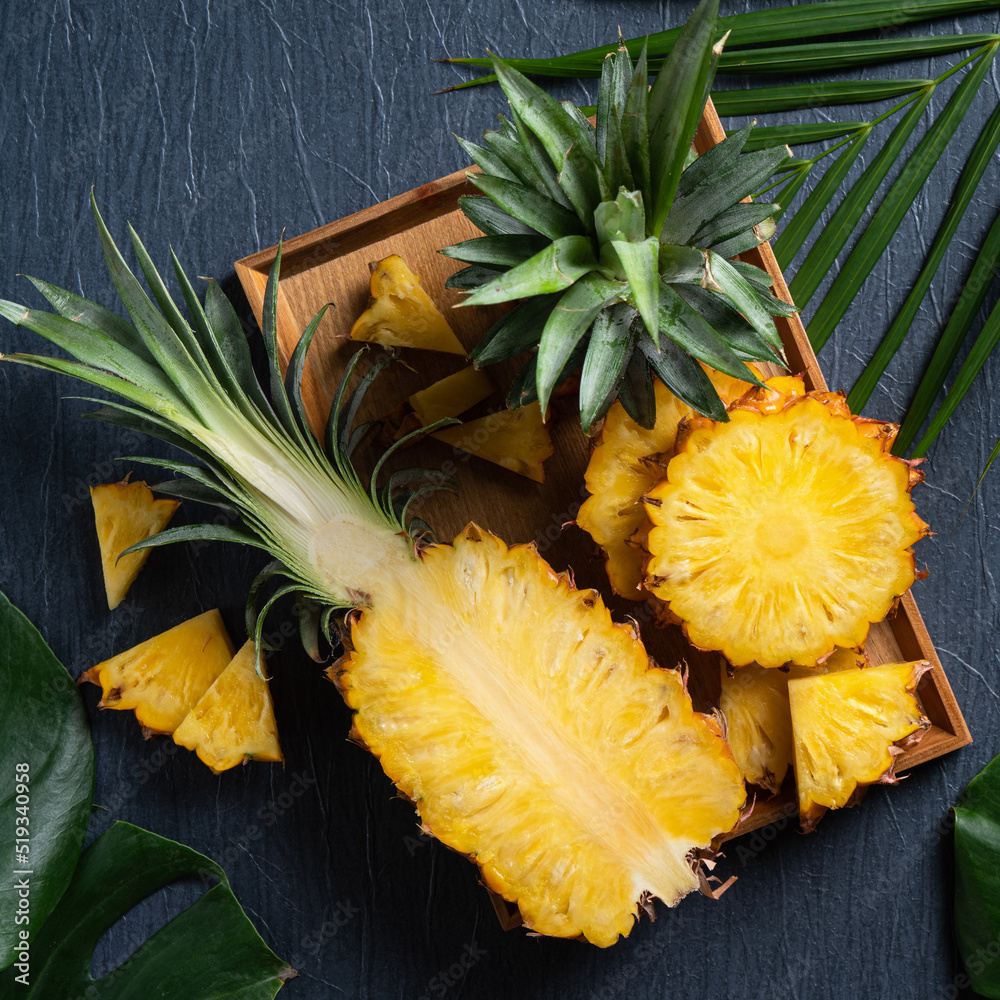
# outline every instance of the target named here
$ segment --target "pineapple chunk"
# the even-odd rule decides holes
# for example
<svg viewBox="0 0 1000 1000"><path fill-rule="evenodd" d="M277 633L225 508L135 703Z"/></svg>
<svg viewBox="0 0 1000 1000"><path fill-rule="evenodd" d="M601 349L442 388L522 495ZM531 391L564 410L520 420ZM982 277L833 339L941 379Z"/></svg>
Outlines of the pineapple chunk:
<svg viewBox="0 0 1000 1000"><path fill-rule="evenodd" d="M196 752L199 758L217 774L238 764L254 760L283 762L269 685L257 672L254 641L248 640L173 733L174 742Z"/></svg>
<svg viewBox="0 0 1000 1000"><path fill-rule="evenodd" d="M530 545L512 547L471 525L453 544L428 547L419 566L394 576L373 606L351 617L352 652L328 672L355 713L352 736L368 745L398 789L415 803L425 827L448 846L475 859L489 888L518 906L526 924L539 933L585 938L606 947L631 929L647 892L671 905L700 883L689 856L736 823L745 795L742 779L714 720L695 713L679 673L654 667L631 628L614 624L596 591L576 591L567 575L556 575Z"/></svg>
<svg viewBox="0 0 1000 1000"><path fill-rule="evenodd" d="M892 783L894 758L902 751L896 744L927 726L915 694L920 677L931 667L925 660L791 679L788 688L794 746L794 763L803 828L812 829L827 809L845 806L858 786L879 782Z"/></svg>
<svg viewBox="0 0 1000 1000"><path fill-rule="evenodd" d="M148 549L117 559L120 553L131 546L163 530L180 504L175 500L155 499L145 482L129 482L127 477L121 482L96 486L90 489L101 554L104 582L109 609L114 609L121 603L152 551Z"/></svg>
<svg viewBox="0 0 1000 1000"><path fill-rule="evenodd" d="M840 393L784 394L794 379L769 380L767 390L754 389L731 407L727 424L694 415L683 420L666 478L645 497L653 526L648 537L647 587L665 603L697 647L720 651L733 665L814 665L838 647L861 648L872 622L880 622L916 578L912 545L929 532L913 508L909 490L923 477L912 465L887 453L882 438L850 415Z"/></svg>
<svg viewBox="0 0 1000 1000"><path fill-rule="evenodd" d="M392 255L371 265L370 299L366 309L353 325L350 335L351 340L373 342L390 347L401 346L465 355L466 351L435 304L419 284L419 279L398 255Z"/></svg>
<svg viewBox="0 0 1000 1000"><path fill-rule="evenodd" d="M788 693L789 679L864 667L867 663L864 653L839 648L821 667L766 668L752 664L733 670L723 662L721 670L721 687L720 708L727 722L727 735L734 758L745 779L774 793L778 792L792 763L794 751Z"/></svg>
<svg viewBox="0 0 1000 1000"><path fill-rule="evenodd" d="M119 710L134 709L137 720L150 733L172 733L228 665L233 655L233 647L218 610L210 610L91 668L80 679L102 686L102 699L98 707Z"/></svg>
<svg viewBox="0 0 1000 1000"><path fill-rule="evenodd" d="M411 395L408 402L422 425L427 426L445 418L457 417L490 396L495 390L487 374L469 366L434 383L430 386Z"/></svg>
<svg viewBox="0 0 1000 1000"><path fill-rule="evenodd" d="M615 592L628 599L639 601L648 596L642 589L645 538L650 524L641 498L665 475L666 463L673 451L678 423L690 408L658 380L654 382L656 418L653 429L644 429L629 417L619 401L613 404L608 413L585 474L586 487L590 495L580 508L576 521L605 552L608 577ZM703 366L724 402L728 403L745 393L751 385ZM759 378L760 372L754 365L749 366Z"/></svg>
<svg viewBox="0 0 1000 1000"><path fill-rule="evenodd" d="M539 483L544 483L543 462L553 454L554 449L538 401L514 410L501 410L457 426L446 427L432 433L432 437L477 457L496 464Z"/></svg>

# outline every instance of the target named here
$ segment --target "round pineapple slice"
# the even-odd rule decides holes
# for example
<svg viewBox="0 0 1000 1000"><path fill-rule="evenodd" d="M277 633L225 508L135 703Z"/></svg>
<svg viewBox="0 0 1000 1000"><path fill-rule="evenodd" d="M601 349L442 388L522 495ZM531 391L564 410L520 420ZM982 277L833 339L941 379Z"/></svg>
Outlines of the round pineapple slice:
<svg viewBox="0 0 1000 1000"><path fill-rule="evenodd" d="M641 499L665 474L666 463L673 450L679 421L691 409L660 382L655 380L656 421L652 429L643 428L630 417L619 402L614 403L608 412L585 473L586 487L590 495L580 508L576 521L605 552L608 577L615 593L637 602L647 596L642 589L643 567L646 557L644 536L650 525ZM721 398L727 403L739 397L750 388L750 384L703 366ZM747 365L759 378L760 372L755 365Z"/></svg>
<svg viewBox="0 0 1000 1000"><path fill-rule="evenodd" d="M651 895L671 905L700 884L693 853L736 824L745 795L742 779L714 718L696 714L678 672L653 667L633 630L613 623L597 592L576 590L566 575L556 575L530 545L507 548L501 540L470 525L452 546L431 546L412 576L398 574L396 588L352 620L352 651L330 672L355 714L353 736L379 757L386 773L416 805L425 827L450 847L473 858L489 888L518 905L525 924L539 933L585 939L606 947L631 930L642 900Z"/></svg>
<svg viewBox="0 0 1000 1000"><path fill-rule="evenodd" d="M871 623L880 621L916 578L912 545L929 531L915 512L909 490L924 477L912 465L890 454L896 426L852 417L841 393L803 393L801 379L769 379L767 389L752 390L730 408L727 424L696 416L683 421L666 477L645 497L651 520L646 586L662 601L696 647L722 652L734 665L815 665L837 646L861 648Z"/></svg>

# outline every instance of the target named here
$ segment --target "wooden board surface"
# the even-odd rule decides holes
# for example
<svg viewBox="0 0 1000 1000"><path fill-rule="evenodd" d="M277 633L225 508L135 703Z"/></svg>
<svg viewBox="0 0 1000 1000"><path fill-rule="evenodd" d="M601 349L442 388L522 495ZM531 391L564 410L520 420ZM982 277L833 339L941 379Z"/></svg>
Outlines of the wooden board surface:
<svg viewBox="0 0 1000 1000"><path fill-rule="evenodd" d="M336 383L358 345L348 339L349 329L368 301L369 263L397 252L421 278L422 285L441 308L465 347L471 348L500 314L501 309L453 309L462 296L443 286L448 276L465 265L437 253L442 246L481 235L459 210L458 197L478 193L459 171L348 217L284 242L278 301L278 339L286 360L310 318L325 304L334 303L317 333L308 359L304 387L305 404L316 427L324 425ZM575 397L554 401L551 428L555 453L545 464L546 482L540 485L428 438L405 453L400 463L441 470L458 480L457 494L433 494L418 513L445 539L452 537L471 519L512 543L535 540L540 552L557 570L572 566L578 586L599 589L619 621L628 615L637 621L650 656L665 666L688 663L692 698L699 709L707 709L718 700L720 656L698 652L687 643L679 628L656 628L647 607L611 594L601 557L589 536L571 524L586 494L583 481L590 448L576 418ZM934 668L923 677L918 692L931 726L921 741L898 758L897 772L970 744L971 737L911 593L907 593L887 620L872 627L865 651L873 664L926 658ZM418 389L464 366L462 357L407 350L404 365L394 365L374 384L361 419L380 418ZM776 318L791 369L804 374L808 389L826 389L826 383L799 317ZM278 248L272 247L236 262L235 268L257 318L261 320L265 285ZM780 795L761 801L731 836L738 836L795 814L795 794L790 777ZM787 288L769 245L765 244L742 258L766 269L774 277L774 293L790 302ZM701 154L725 136L710 102L694 143ZM513 362L486 370L504 390L519 364ZM380 445L372 440L357 458L363 467L373 462ZM470 415L500 407L503 397L499 392Z"/></svg>

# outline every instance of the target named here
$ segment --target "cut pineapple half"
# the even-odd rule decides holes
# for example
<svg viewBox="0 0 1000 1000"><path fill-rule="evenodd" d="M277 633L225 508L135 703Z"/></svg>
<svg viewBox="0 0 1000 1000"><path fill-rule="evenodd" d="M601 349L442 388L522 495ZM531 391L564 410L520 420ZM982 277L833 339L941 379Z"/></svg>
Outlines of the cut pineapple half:
<svg viewBox="0 0 1000 1000"><path fill-rule="evenodd" d="M174 742L196 752L199 758L217 774L249 760L283 762L269 686L261 664L261 675L256 668L256 653L253 640L248 640L173 733Z"/></svg>
<svg viewBox="0 0 1000 1000"><path fill-rule="evenodd" d="M556 575L529 545L508 548L499 539L471 526L449 546L430 547L413 573L397 575L373 608L356 614L351 627L353 650L330 673L355 712L354 735L378 756L386 773L415 804L427 829L450 847L474 858L491 890L517 904L527 926L543 934L584 938L605 947L629 932L647 893L672 905L700 883L689 855L735 825L744 799L743 781L714 720L695 713L679 673L652 667L631 629L613 623L597 592L575 590L566 575Z"/></svg>
<svg viewBox="0 0 1000 1000"><path fill-rule="evenodd" d="M632 600L641 600L647 596L642 590L643 566L646 559L645 536L650 525L642 499L665 474L666 464L673 450L679 421L691 409L658 380L654 383L656 418L653 429L643 428L627 414L620 402L614 403L608 413L587 467L584 480L590 495L580 508L576 521L605 552L608 577L615 593ZM728 404L751 388L749 384L702 365L723 401ZM761 373L754 365L747 365L759 378Z"/></svg>
<svg viewBox="0 0 1000 1000"><path fill-rule="evenodd" d="M96 528L100 546L104 582L109 609L114 609L120 604L153 550L147 549L118 558L121 552L163 530L179 506L179 501L155 498L145 482L130 482L127 477L123 481L91 487L90 492L94 510Z"/></svg>
<svg viewBox="0 0 1000 1000"><path fill-rule="evenodd" d="M99 684L102 689L101 709L134 710L137 720L150 733L171 734L225 669L233 656L233 647L218 610L210 610L93 667L81 676L81 680Z"/></svg>
<svg viewBox="0 0 1000 1000"><path fill-rule="evenodd" d="M457 426L446 427L430 434L434 438L477 457L495 464L539 483L544 483L544 461L552 455L554 450L549 432L543 420L539 404L535 402L512 410L501 410Z"/></svg>
<svg viewBox="0 0 1000 1000"><path fill-rule="evenodd" d="M788 693L788 683L791 679L848 669L860 669L868 664L864 654L853 650L839 649L819 667L764 668L754 663L734 670L723 661L721 668L721 693L719 706L727 723L727 735L734 758L746 781L777 793L784 781L789 768L792 764L794 751Z"/></svg>
<svg viewBox="0 0 1000 1000"><path fill-rule="evenodd" d="M696 416L683 420L666 477L645 498L654 527L650 530L646 585L669 609L696 647L720 651L733 665L814 665L838 646L861 648L872 623L880 621L916 578L912 545L929 531L915 512L909 492L923 474L889 452L893 432L878 432L878 425L852 417L841 393L800 393L800 380L784 378L767 381L768 388L752 390L730 408L727 424Z"/></svg>
<svg viewBox="0 0 1000 1000"><path fill-rule="evenodd" d="M370 298L367 308L353 325L350 336L353 340L377 343L389 347L409 347L465 355L466 351L437 307L420 285L419 279L398 255L392 255L371 265Z"/></svg>
<svg viewBox="0 0 1000 1000"><path fill-rule="evenodd" d="M894 758L902 751L896 744L915 735L927 726L915 694L920 678L931 666L926 660L793 679L787 682L794 742L794 761L802 825L811 830L827 809L845 806L858 787L876 782L892 783Z"/></svg>

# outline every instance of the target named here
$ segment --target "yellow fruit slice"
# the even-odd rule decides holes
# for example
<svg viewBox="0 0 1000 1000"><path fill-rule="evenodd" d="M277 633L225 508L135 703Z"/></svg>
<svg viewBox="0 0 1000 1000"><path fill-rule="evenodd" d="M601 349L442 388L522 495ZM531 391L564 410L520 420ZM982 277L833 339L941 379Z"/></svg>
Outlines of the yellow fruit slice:
<svg viewBox="0 0 1000 1000"><path fill-rule="evenodd" d="M180 504L177 500L155 499L145 482L129 482L127 478L121 482L94 486L90 490L101 554L104 581L109 609L114 609L120 604L152 551L148 549L118 559L119 554L131 546L163 530Z"/></svg>
<svg viewBox="0 0 1000 1000"><path fill-rule="evenodd" d="M248 640L173 733L174 742L197 753L198 757L216 773L253 760L283 762L269 686L266 679L258 675L255 666L256 657L253 640Z"/></svg>
<svg viewBox="0 0 1000 1000"><path fill-rule="evenodd" d="M355 715L353 736L368 745L388 775L417 808L427 829L450 847L475 859L489 888L518 905L527 926L541 933L586 939L604 947L630 931L648 893L671 905L700 884L690 854L736 823L745 795L742 781L715 720L695 713L679 673L653 667L632 629L614 624L596 591L576 591L566 574L556 575L531 546L508 546L472 525L453 544L425 549L420 567L395 577L394 587L352 618L352 651L330 672Z"/></svg>
<svg viewBox="0 0 1000 1000"><path fill-rule="evenodd" d="M409 402L421 425L426 426L446 418L457 417L490 396L495 390L487 374L469 366L409 396Z"/></svg>
<svg viewBox="0 0 1000 1000"><path fill-rule="evenodd" d="M683 625L689 639L700 648L720 651L733 665L814 665L838 647L861 648L872 623L880 621L916 578L912 545L929 532L915 512L909 490L923 475L887 450L891 439L867 422L851 416L840 393L815 393L787 396L771 381L767 390L753 390L731 407L727 424L696 416L684 418L666 477L646 495L651 528L646 585Z"/></svg>
<svg viewBox="0 0 1000 1000"><path fill-rule="evenodd" d="M645 537L650 524L642 498L665 475L666 465L673 451L678 423L690 409L657 379L654 383L656 418L653 429L643 428L628 416L620 402L613 404L608 413L587 467L585 481L589 496L580 508L575 522L589 533L606 554L606 568L612 588L621 596L638 601L649 596L642 590L643 566L646 559ZM703 366L718 393L727 404L747 391L751 385ZM756 375L760 371L751 365Z"/></svg>
<svg viewBox="0 0 1000 1000"><path fill-rule="evenodd" d="M864 654L851 650L838 649L821 667L764 668L754 663L737 669L722 664L720 707L727 724L727 735L734 758L746 781L777 794L792 763L794 751L788 693L788 683L790 679L849 669L857 669L866 665Z"/></svg>
<svg viewBox="0 0 1000 1000"><path fill-rule="evenodd" d="M827 809L845 806L858 786L876 782L891 783L894 758L902 751L896 744L927 726L915 694L919 679L931 666L925 661L885 665L788 680L788 690L794 745L795 773L803 828L811 829Z"/></svg>
<svg viewBox="0 0 1000 1000"><path fill-rule="evenodd" d="M233 655L233 647L218 610L211 610L187 621L91 668L80 679L101 685L102 697L99 707L118 710L134 710L138 722L151 733L171 734L228 665Z"/></svg>
<svg viewBox="0 0 1000 1000"><path fill-rule="evenodd" d="M350 336L352 340L378 343L384 346L409 347L465 355L466 351L435 304L419 284L419 279L398 255L392 255L372 265L370 284L370 299L366 309L353 325Z"/></svg>
<svg viewBox="0 0 1000 1000"><path fill-rule="evenodd" d="M454 447L540 483L544 482L543 463L554 451L550 435L543 420L539 404L535 402L514 410L501 410L457 426L445 427L430 436Z"/></svg>

